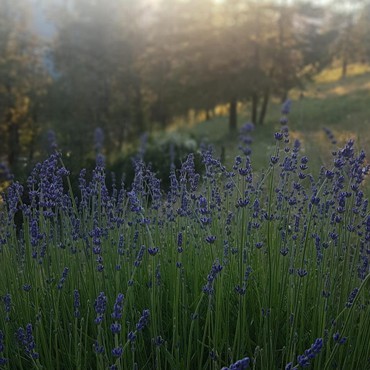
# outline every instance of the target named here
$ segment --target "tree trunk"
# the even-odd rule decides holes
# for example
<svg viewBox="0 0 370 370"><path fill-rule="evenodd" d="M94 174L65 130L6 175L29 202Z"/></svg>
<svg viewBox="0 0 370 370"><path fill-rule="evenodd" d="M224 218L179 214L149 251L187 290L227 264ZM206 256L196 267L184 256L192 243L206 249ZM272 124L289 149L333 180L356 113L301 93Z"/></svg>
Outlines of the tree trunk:
<svg viewBox="0 0 370 370"><path fill-rule="evenodd" d="M206 121L209 121L211 118L211 109L206 109Z"/></svg>
<svg viewBox="0 0 370 370"><path fill-rule="evenodd" d="M140 135L145 131L145 126L143 110L142 101L142 95L140 89L137 89L135 94L134 101L134 103L133 122L136 129L136 133Z"/></svg>
<svg viewBox="0 0 370 370"><path fill-rule="evenodd" d="M229 131L231 132L235 132L237 128L237 100L236 98L232 98L230 101L229 106Z"/></svg>
<svg viewBox="0 0 370 370"><path fill-rule="evenodd" d="M161 95L159 95L157 100L151 108L150 119L150 121L156 124L159 124L161 128L163 131L167 127L170 117L167 112L167 108L165 104L162 99Z"/></svg>
<svg viewBox="0 0 370 370"><path fill-rule="evenodd" d="M163 112L161 116L160 122L161 124L161 126L163 130L166 129L167 125L168 127L168 120L166 114Z"/></svg>
<svg viewBox="0 0 370 370"><path fill-rule="evenodd" d="M28 162L31 163L32 163L34 156L36 141L37 130L36 129L38 121L38 112L39 106L37 103L33 108L32 117L31 136L31 140L29 145L29 149Z"/></svg>
<svg viewBox="0 0 370 370"><path fill-rule="evenodd" d="M263 95L262 105L259 117L259 122L258 120L259 125L263 125L268 106L270 93L270 89L268 88L266 88Z"/></svg>
<svg viewBox="0 0 370 370"><path fill-rule="evenodd" d="M19 155L19 129L18 125L12 122L9 122L8 125L9 129L8 144L8 163L10 168L14 169L17 164Z"/></svg>
<svg viewBox="0 0 370 370"><path fill-rule="evenodd" d="M352 47L351 46L351 34L353 38L353 17L350 13L346 18L346 24L345 29L344 38L342 42L342 49L341 53L342 59L342 70L341 79L345 79L347 75L347 68Z"/></svg>
<svg viewBox="0 0 370 370"><path fill-rule="evenodd" d="M347 71L348 61L346 56L344 56L342 62L342 70L341 79L345 79L347 74Z"/></svg>
<svg viewBox="0 0 370 370"><path fill-rule="evenodd" d="M259 98L257 92L254 92L252 95L252 114L251 119L252 123L256 124L257 122L258 108Z"/></svg>

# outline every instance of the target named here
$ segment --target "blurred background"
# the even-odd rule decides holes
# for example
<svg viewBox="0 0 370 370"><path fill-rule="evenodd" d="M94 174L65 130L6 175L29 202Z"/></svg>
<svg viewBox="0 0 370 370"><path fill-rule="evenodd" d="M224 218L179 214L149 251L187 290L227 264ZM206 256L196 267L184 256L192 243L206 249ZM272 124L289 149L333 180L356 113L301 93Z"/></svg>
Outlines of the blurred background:
<svg viewBox="0 0 370 370"><path fill-rule="evenodd" d="M62 153L67 166L76 174L83 167L93 167L97 152L104 154L108 168L121 173L129 173L131 164L128 158L138 150L147 153L156 171L164 177L172 161L180 161L187 152L197 151L201 142L212 143L223 160L231 161L237 149L238 132L243 123L249 121L255 124L253 149L257 162L265 160L269 145L274 145L271 136L279 125L281 103L290 98L293 102L290 119L293 137L302 139L306 151L314 150L319 162L325 161L318 147L328 148L323 127L330 129L339 139L354 135L366 147L370 108L370 0L363 1L203 0L0 0L0 178L9 179L9 172L21 179L26 177L36 162L42 160L57 147Z"/></svg>

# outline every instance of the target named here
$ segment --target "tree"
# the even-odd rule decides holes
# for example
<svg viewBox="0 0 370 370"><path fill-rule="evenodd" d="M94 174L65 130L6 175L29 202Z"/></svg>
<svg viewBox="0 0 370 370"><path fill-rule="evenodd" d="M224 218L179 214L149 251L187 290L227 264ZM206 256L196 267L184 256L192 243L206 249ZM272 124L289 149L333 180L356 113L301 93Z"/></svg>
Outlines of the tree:
<svg viewBox="0 0 370 370"><path fill-rule="evenodd" d="M359 30L358 26L359 15L361 18L361 9L366 9L365 2L362 0L354 0L350 1L343 1L339 3L335 2L333 4L331 15L329 22L329 27L337 34L332 47L331 51L334 59L340 60L342 70L341 75L342 79L346 77L348 64L355 61L359 61L361 58L361 51L363 50L361 37L359 37Z"/></svg>
<svg viewBox="0 0 370 370"><path fill-rule="evenodd" d="M95 128L100 127L106 132L107 146L112 151L120 149L123 142L137 135L145 129L145 120L144 103L141 79L136 63L143 47L140 23L140 1L119 3L113 0L102 2L87 0L81 0L64 7L55 9L57 28L58 32L52 50L53 59L59 75L54 87L52 107L63 107L58 111L56 125L66 148L76 159L83 159L93 148L93 133Z"/></svg>
<svg viewBox="0 0 370 370"><path fill-rule="evenodd" d="M354 36L358 41L359 47L359 51L358 55L360 61L370 63L370 3L366 1L361 9L360 9L354 31Z"/></svg>
<svg viewBox="0 0 370 370"><path fill-rule="evenodd" d="M36 139L40 129L39 115L42 108L42 99L50 82L42 63L42 50L40 42L29 30L27 9L21 1L4 0L2 4L2 11L0 17L0 133L3 140L0 154L4 156L10 168L14 171L20 166L19 160L22 156L31 161L34 156Z"/></svg>

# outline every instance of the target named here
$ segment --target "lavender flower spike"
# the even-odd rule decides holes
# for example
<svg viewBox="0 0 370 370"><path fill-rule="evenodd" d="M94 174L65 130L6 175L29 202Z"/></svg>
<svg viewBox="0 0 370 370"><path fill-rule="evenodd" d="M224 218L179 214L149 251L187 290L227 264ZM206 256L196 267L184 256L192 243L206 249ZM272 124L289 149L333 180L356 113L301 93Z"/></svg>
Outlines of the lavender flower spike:
<svg viewBox="0 0 370 370"><path fill-rule="evenodd" d="M243 370L248 368L249 367L250 359L249 357L246 357L242 359L237 361L233 364L232 364L228 367L224 367L220 370Z"/></svg>
<svg viewBox="0 0 370 370"><path fill-rule="evenodd" d="M124 300L124 295L121 293L119 293L117 297L113 308L113 312L111 316L112 318L116 320L120 320L122 317L123 304Z"/></svg>
<svg viewBox="0 0 370 370"><path fill-rule="evenodd" d="M103 292L101 292L95 301L94 306L94 308L97 314L95 321L96 324L100 324L103 320L103 316L105 312L107 299Z"/></svg>
<svg viewBox="0 0 370 370"><path fill-rule="evenodd" d="M291 109L291 105L292 103L290 99L287 99L283 104L281 109L281 113L285 115L289 114Z"/></svg>
<svg viewBox="0 0 370 370"><path fill-rule="evenodd" d="M150 313L149 309L145 309L144 311L143 309L142 315L139 320L139 321L136 325L137 332L138 331L142 331L148 323L150 315Z"/></svg>
<svg viewBox="0 0 370 370"><path fill-rule="evenodd" d="M311 360L315 358L321 351L323 346L323 339L321 338L317 338L314 343L313 343L309 349L305 350L304 354L300 355L297 356L297 360L298 364L294 368L292 362L288 363L285 368L287 370L293 369L297 369L299 367L297 366L303 367L309 367L311 363Z"/></svg>
<svg viewBox="0 0 370 370"><path fill-rule="evenodd" d="M5 337L3 332L0 329L0 366L5 365L8 361L8 359L3 357L2 358L2 353L3 353L5 349L4 342Z"/></svg>
<svg viewBox="0 0 370 370"><path fill-rule="evenodd" d="M35 351L35 347L36 347L32 331L32 324L30 323L26 325L26 330L25 330L21 327L17 330L16 335L18 342L23 348L27 356L28 356L34 359L38 359L39 357L39 353Z"/></svg>

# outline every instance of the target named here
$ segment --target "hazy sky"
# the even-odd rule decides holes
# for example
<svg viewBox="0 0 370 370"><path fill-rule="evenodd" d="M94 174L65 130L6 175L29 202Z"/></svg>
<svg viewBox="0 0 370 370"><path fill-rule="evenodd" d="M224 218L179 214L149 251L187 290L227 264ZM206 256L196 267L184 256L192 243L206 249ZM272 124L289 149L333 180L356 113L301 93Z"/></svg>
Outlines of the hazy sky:
<svg viewBox="0 0 370 370"><path fill-rule="evenodd" d="M47 15L45 11L45 6L52 4L66 4L71 3L70 0L26 0L32 4L33 19L32 24L33 29L37 32L37 34L43 37L49 38L53 36L55 31L54 27L52 22L47 20ZM339 2L335 1L335 6L340 6L345 8L349 10L355 7L352 1L348 0L343 0ZM324 5L333 1L331 0L311 0L310 2L311 4ZM298 0L276 0L276 2L285 3L285 4L290 3L297 1ZM148 0L146 1L155 3L161 0ZM224 0L212 0L221 4ZM200 2L203 0L199 0Z"/></svg>
<svg viewBox="0 0 370 370"><path fill-rule="evenodd" d="M62 3L66 0L47 0L49 1L41 0L28 0L32 5L32 10L33 16L32 25L33 29L39 36L47 38L53 37L55 32L55 28L52 22L48 20L47 15L45 11L45 5L52 3L59 4L57 3Z"/></svg>

